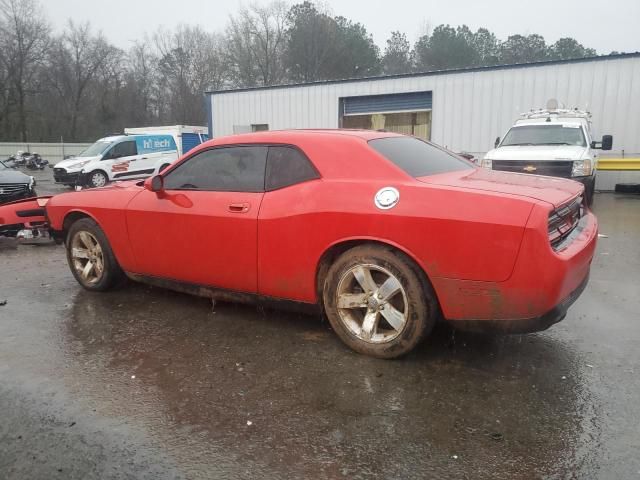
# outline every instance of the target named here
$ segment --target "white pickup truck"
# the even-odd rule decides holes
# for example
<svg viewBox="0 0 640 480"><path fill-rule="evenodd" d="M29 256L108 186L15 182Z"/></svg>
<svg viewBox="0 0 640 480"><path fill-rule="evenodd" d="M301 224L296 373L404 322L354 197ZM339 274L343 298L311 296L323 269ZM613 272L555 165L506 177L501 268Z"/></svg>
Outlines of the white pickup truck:
<svg viewBox="0 0 640 480"><path fill-rule="evenodd" d="M498 137L495 142L495 148L487 153L482 161L482 166L489 169L522 173L568 178L584 183L587 204L592 205L597 167L597 149L611 150L613 139L612 135L603 135L601 143L592 140L591 113L575 109L561 109L555 108L533 110L522 115L502 138Z"/></svg>

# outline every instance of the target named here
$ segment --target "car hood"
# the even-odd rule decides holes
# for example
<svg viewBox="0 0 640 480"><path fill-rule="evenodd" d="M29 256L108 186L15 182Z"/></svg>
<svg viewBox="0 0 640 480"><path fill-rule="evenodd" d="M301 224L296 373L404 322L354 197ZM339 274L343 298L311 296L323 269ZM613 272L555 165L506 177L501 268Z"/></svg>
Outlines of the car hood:
<svg viewBox="0 0 640 480"><path fill-rule="evenodd" d="M589 153L586 147L566 145L535 145L533 146L506 146L497 148L490 151L485 155L485 158L495 160L579 160L583 158Z"/></svg>
<svg viewBox="0 0 640 480"><path fill-rule="evenodd" d="M583 191L583 187L580 183L570 180L552 177L489 170L482 168L460 171L437 175L421 177L416 178L421 182L438 185L483 191L501 193L531 198L549 203L557 207L563 204Z"/></svg>
<svg viewBox="0 0 640 480"><path fill-rule="evenodd" d="M31 177L23 173L18 171L8 170L0 170L0 183L5 184L21 184L30 183Z"/></svg>
<svg viewBox="0 0 640 480"><path fill-rule="evenodd" d="M99 160L102 156L91 156L89 157L76 157L65 160L59 162L54 165L55 168L69 168L74 165L81 162Z"/></svg>

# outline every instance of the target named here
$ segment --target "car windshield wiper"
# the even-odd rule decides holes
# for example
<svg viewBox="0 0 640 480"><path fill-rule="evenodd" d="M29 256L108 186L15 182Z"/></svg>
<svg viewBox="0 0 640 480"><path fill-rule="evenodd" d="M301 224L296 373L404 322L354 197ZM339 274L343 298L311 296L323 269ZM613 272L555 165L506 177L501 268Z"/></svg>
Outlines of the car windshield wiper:
<svg viewBox="0 0 640 480"><path fill-rule="evenodd" d="M546 142L548 143L540 144L541 145L572 145L571 143L565 142Z"/></svg>
<svg viewBox="0 0 640 480"><path fill-rule="evenodd" d="M530 143L511 143L509 144L504 144L500 146L531 146L536 144Z"/></svg>

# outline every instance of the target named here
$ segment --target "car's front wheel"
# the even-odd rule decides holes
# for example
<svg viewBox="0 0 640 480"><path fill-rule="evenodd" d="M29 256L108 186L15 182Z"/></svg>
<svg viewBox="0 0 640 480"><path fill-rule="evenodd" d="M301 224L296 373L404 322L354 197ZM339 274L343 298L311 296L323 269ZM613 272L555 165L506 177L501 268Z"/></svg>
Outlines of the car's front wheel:
<svg viewBox="0 0 640 480"><path fill-rule="evenodd" d="M406 256L389 248L375 245L363 245L351 249L342 254L329 269L324 285L323 296L325 311L334 330L347 345L361 353L381 358L394 358L410 352L434 326L438 311L437 302L432 289L426 280L422 278L419 268Z"/></svg>
<svg viewBox="0 0 640 480"><path fill-rule="evenodd" d="M106 174L100 170L96 170L89 174L89 185L95 188L105 186L108 182L108 178Z"/></svg>
<svg viewBox="0 0 640 480"><path fill-rule="evenodd" d="M91 218L83 218L73 223L68 232L66 240L67 256L68 263L75 278L85 289L93 291L104 291L114 286L123 277L123 273L115 257L107 239L101 228Z"/></svg>

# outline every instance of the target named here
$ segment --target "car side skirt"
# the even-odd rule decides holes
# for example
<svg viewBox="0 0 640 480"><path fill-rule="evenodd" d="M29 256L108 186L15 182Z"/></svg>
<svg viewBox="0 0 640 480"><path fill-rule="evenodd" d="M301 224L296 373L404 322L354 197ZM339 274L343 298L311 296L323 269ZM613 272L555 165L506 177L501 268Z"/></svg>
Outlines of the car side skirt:
<svg viewBox="0 0 640 480"><path fill-rule="evenodd" d="M131 280L156 287L163 288L200 297L209 298L218 301L249 304L257 305L308 314L315 315L322 313L322 309L319 304L296 301L292 300L275 298L257 294L236 291L164 278L138 274L130 272L125 272L126 276Z"/></svg>

